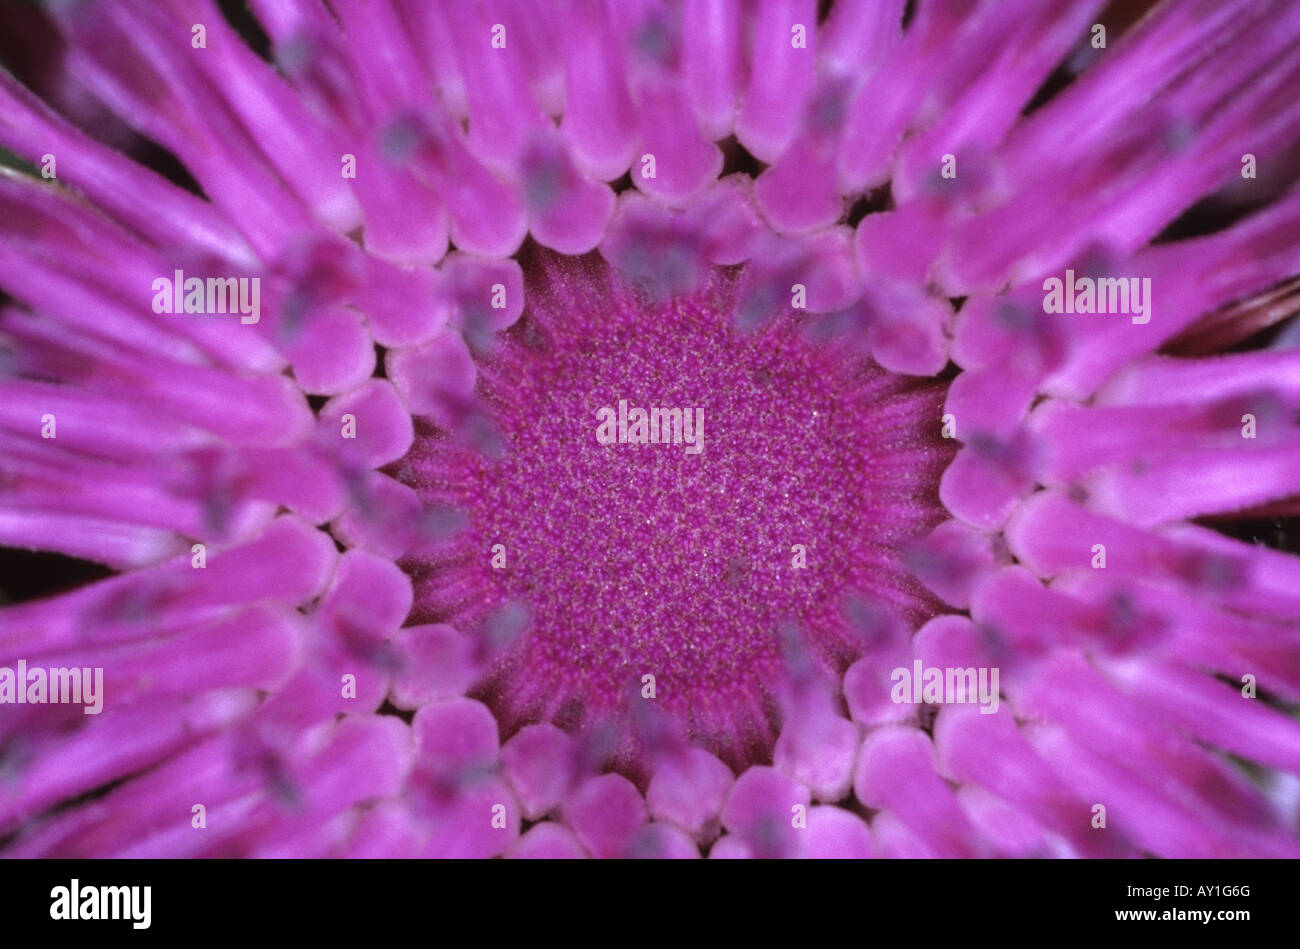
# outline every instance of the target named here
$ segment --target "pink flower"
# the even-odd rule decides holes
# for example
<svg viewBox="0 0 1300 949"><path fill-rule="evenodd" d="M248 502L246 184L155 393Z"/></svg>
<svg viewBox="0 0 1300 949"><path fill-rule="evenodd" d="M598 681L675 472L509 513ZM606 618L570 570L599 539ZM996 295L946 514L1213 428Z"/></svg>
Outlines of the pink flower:
<svg viewBox="0 0 1300 949"><path fill-rule="evenodd" d="M45 555L4 553L0 618L0 851L13 856L1300 856L1300 562L1285 546L1300 505L1300 353L1293 321L1300 268L1300 10L1285 2L1165 1L1135 24L1109 20L1100 1L690 0L667 2L252 0L252 19L233 27L209 0L125 1L29 9L19 27L49 41L45 56L0 70L0 144L16 157L0 188L0 545Z"/></svg>

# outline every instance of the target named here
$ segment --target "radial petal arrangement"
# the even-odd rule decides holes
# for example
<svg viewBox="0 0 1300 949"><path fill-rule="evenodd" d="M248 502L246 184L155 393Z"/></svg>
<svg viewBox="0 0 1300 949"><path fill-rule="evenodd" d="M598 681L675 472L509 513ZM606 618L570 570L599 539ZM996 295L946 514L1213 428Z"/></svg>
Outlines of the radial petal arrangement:
<svg viewBox="0 0 1300 949"><path fill-rule="evenodd" d="M61 1L18 8L0 52L0 855L33 857L1300 857L1300 7L1288 0L1168 0L1136 6L1092 0L248 0Z"/></svg>

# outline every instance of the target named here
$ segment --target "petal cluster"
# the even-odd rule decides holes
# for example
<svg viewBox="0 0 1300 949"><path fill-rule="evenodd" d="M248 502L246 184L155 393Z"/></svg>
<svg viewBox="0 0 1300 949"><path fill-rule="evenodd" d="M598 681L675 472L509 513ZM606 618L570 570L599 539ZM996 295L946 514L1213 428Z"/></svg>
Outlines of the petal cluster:
<svg viewBox="0 0 1300 949"><path fill-rule="evenodd" d="M58 55L0 86L0 545L100 564L103 579L0 609L0 664L104 670L104 711L42 701L0 705L0 849L13 855L689 857L1300 856L1300 558L1235 536L1232 524L1300 514L1300 364L1293 321L1300 270L1300 8L1286 1L1165 0L1132 25L1113 22L1102 0L835 0L684 0L673 2L251 0L252 23L236 30L212 0L55 3L23 15L54 38ZM872 433L880 472L916 483L833 505L854 523L824 587L852 646L818 651L818 621L744 628L765 642L754 740L728 746L741 699L727 692L716 727L630 705L575 718L568 654L551 650L541 679L503 675L541 606L568 620L564 570L487 595L476 528L523 524L532 469L494 496L480 475L516 457L529 406L564 389L529 357L558 335L598 352L615 329L700 345L701 326L673 323L694 306L730 346L780 338L813 368L867 367L847 426ZM1145 318L1048 309L1044 281L1066 275L1149 282ZM157 280L256 279L260 303L247 317L158 310ZM894 673L915 668L1000 671L989 705L900 697ZM1184 211L1211 195L1233 210L1216 230L1179 238ZM610 647L604 631L577 623L567 641ZM686 643L666 622L657 641L674 661Z"/></svg>

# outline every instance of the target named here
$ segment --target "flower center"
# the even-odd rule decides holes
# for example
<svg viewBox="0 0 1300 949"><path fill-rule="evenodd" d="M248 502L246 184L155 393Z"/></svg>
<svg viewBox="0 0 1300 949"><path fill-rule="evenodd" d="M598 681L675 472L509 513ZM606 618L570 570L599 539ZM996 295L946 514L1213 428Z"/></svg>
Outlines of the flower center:
<svg viewBox="0 0 1300 949"><path fill-rule="evenodd" d="M431 617L490 629L490 609L510 602L527 612L527 624L496 658L485 694L508 728L545 719L572 727L636 720L636 703L651 702L692 738L737 764L768 754L777 726L773 697L785 671L782 630L794 628L819 665L839 671L867 648L844 612L845 597L852 593L912 620L929 606L896 558L897 547L939 520L935 486L949 455L937 438L940 388L888 374L845 346L811 344L791 313L748 335L732 328L741 274L718 270L703 289L685 299L655 303L637 296L600 263L553 263L548 285L529 288L529 309L480 370L480 395L502 445L493 455L442 447L414 466L425 498L450 496L468 518L457 551L420 577L416 588Z"/></svg>

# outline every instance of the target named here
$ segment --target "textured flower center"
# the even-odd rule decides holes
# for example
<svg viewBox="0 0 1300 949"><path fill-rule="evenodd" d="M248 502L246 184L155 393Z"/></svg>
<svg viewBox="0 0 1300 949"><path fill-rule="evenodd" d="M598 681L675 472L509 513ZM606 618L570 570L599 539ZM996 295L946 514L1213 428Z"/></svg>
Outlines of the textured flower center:
<svg viewBox="0 0 1300 949"><path fill-rule="evenodd" d="M755 334L733 329L735 274L718 273L709 291L669 303L648 303L625 293L579 292L530 310L481 373L481 392L503 446L498 456L474 456L465 467L458 503L468 515L467 549L479 553L466 570L485 601L518 603L528 611L527 629L498 664L490 692L508 723L547 719L574 726L636 713L629 703L653 701L694 737L736 761L763 755L773 735L772 695L787 662L781 630L798 629L810 655L838 669L863 651L862 635L845 616L845 596L852 590L890 610L914 611L920 600L894 559L897 545L935 522L933 486L946 455L922 429L937 429L938 397L933 386L908 384L840 348L809 343L793 318L780 319Z"/></svg>

